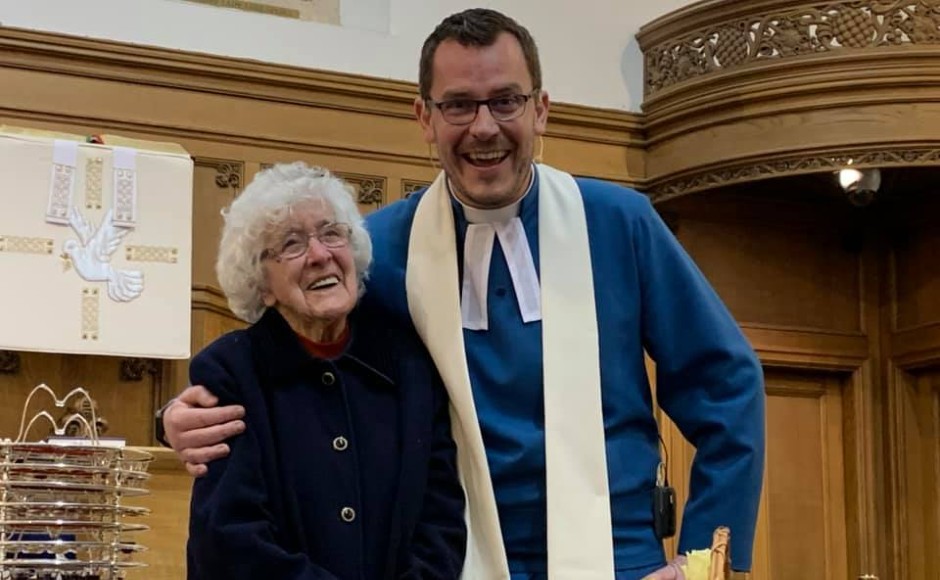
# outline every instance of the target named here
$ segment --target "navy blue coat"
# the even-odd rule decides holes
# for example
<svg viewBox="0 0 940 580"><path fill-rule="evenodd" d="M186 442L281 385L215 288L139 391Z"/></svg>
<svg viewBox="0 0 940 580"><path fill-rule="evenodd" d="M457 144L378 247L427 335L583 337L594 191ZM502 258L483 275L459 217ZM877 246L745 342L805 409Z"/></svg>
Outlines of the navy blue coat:
<svg viewBox="0 0 940 580"><path fill-rule="evenodd" d="M195 357L190 368L191 383L205 385L225 404L243 404L246 410L246 432L230 440L231 455L208 464L208 475L194 481L187 556L189 580L232 579L446 579L459 577L465 551L464 496L457 477L455 448L451 438L446 395L436 371L417 337L377 314L366 315L360 307L351 317L351 341L343 355L331 361L310 356L281 315L270 308L254 326L220 337Z"/></svg>

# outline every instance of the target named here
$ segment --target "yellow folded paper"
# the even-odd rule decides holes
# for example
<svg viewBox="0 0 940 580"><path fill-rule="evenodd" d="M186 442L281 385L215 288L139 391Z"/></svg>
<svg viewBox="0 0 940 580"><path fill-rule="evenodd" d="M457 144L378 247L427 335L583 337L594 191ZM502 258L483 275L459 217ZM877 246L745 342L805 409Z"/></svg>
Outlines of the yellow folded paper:
<svg viewBox="0 0 940 580"><path fill-rule="evenodd" d="M693 550L686 553L687 563L679 566L686 580L710 580L709 576L711 560L711 549L705 549L703 550Z"/></svg>

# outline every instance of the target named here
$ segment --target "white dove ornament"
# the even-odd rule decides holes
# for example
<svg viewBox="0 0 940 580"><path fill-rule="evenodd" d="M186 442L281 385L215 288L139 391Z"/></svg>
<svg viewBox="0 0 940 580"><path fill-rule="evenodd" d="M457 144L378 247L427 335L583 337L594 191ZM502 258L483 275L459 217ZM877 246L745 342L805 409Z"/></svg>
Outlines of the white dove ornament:
<svg viewBox="0 0 940 580"><path fill-rule="evenodd" d="M120 302L128 302L138 297L144 289L143 273L135 270L120 270L112 268L110 261L111 256L121 244L124 236L128 233L128 229L115 226L112 220L112 210L108 211L97 231L87 222L79 211L73 205L69 214L69 223L78 235L78 240L71 239L66 241L63 247L66 260L66 267L71 263L80 277L91 282L106 281L108 294L111 299Z"/></svg>

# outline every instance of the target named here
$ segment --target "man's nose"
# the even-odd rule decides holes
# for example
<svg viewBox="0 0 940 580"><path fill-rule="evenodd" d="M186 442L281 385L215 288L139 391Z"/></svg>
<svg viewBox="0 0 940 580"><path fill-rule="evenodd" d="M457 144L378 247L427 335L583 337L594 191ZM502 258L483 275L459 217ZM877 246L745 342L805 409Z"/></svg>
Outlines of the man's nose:
<svg viewBox="0 0 940 580"><path fill-rule="evenodd" d="M499 124L493 116L488 106L484 103L479 103L476 116L470 126L470 132L477 140L485 141L493 137L499 133Z"/></svg>

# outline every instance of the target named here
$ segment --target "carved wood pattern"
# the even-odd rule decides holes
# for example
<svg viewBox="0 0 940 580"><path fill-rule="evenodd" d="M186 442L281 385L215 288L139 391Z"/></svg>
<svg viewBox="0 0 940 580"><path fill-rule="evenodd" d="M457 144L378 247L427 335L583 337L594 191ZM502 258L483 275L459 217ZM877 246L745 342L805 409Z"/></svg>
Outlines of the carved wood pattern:
<svg viewBox="0 0 940 580"><path fill-rule="evenodd" d="M19 353L12 351L0 350L0 374L15 374L19 372L21 367L21 359Z"/></svg>
<svg viewBox="0 0 940 580"><path fill-rule="evenodd" d="M130 382L138 382L142 381L145 374L154 376L160 373L160 361L151 359L137 358L122 358L119 373L121 381Z"/></svg>
<svg viewBox="0 0 940 580"><path fill-rule="evenodd" d="M382 176L367 175L339 172L334 173L340 177L355 188L357 196L357 203L361 205L371 205L378 208L386 203L387 178Z"/></svg>
<svg viewBox="0 0 940 580"><path fill-rule="evenodd" d="M430 186L431 182L416 180L411 180L403 179L401 182L401 190L402 198L407 198L414 193Z"/></svg>
<svg viewBox="0 0 940 580"><path fill-rule="evenodd" d="M747 15L741 18L715 23L645 49L646 76L645 91L649 95L681 82L763 60L784 59L834 51L915 44L940 44L940 0L895 1L859 0L809 3L782 11Z"/></svg>
<svg viewBox="0 0 940 580"><path fill-rule="evenodd" d="M333 174L342 179L352 186L356 191L356 199L358 204L365 205L373 205L377 208L384 205L386 198L387 178L382 176L367 175L334 171L330 170ZM269 163L263 163L260 166L261 171L272 168L275 164Z"/></svg>
<svg viewBox="0 0 940 580"><path fill-rule="evenodd" d="M241 187L243 171L243 165L239 163L221 162L216 167L217 173L215 181L217 186L224 189L231 188L237 192Z"/></svg>
<svg viewBox="0 0 940 580"><path fill-rule="evenodd" d="M198 167L210 168L216 172L214 180L215 185L220 189L230 189L233 197L237 196L244 182L245 167L243 162L236 160L196 156L193 163Z"/></svg>
<svg viewBox="0 0 940 580"><path fill-rule="evenodd" d="M921 149L910 148L884 149L879 151L839 152L826 155L806 156L774 160L758 163L741 163L728 167L687 175L657 183L648 188L647 192L654 202L658 202L696 192L732 184L741 183L776 177L840 170L848 165L859 168L876 167L882 168L889 167L932 166L940 165L940 149L930 147Z"/></svg>

